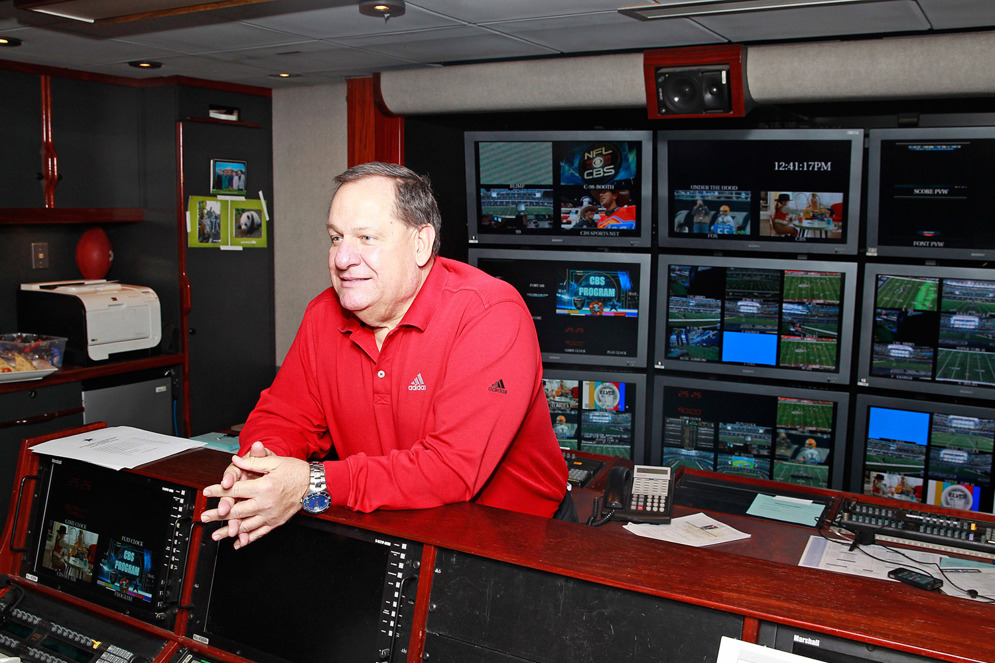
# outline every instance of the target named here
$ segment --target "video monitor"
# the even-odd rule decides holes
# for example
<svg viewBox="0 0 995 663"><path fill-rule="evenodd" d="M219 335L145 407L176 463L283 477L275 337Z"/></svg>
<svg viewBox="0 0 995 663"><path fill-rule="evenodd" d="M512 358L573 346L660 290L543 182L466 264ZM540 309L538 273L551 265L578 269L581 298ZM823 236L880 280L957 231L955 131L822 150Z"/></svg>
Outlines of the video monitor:
<svg viewBox="0 0 995 663"><path fill-rule="evenodd" d="M850 491L908 502L914 502L970 511L992 513L995 484L992 473L995 442L995 411L988 407L867 394L858 394L856 405Z"/></svg>
<svg viewBox="0 0 995 663"><path fill-rule="evenodd" d="M782 379L830 384L849 383L857 267L854 263L780 259L663 255L659 257L656 350L656 367L660 369Z"/></svg>
<svg viewBox="0 0 995 663"><path fill-rule="evenodd" d="M865 267L865 276L858 370L858 384L961 397L990 398L995 396L995 274L975 268L871 264Z"/></svg>
<svg viewBox="0 0 995 663"><path fill-rule="evenodd" d="M186 558L197 489L68 459L39 456L41 481L38 496L32 509L32 540L22 563L22 575L72 596L103 606L166 629L173 628L183 580L183 570L176 560Z"/></svg>
<svg viewBox="0 0 995 663"><path fill-rule="evenodd" d="M651 243L652 149L652 131L554 131L550 132L477 132L465 134L465 152L469 238L471 244L518 244L611 247L649 247Z"/></svg>
<svg viewBox="0 0 995 663"><path fill-rule="evenodd" d="M407 659L422 548L421 544L300 514L242 550L234 550L230 538L217 543L204 537L199 554L187 636L205 644L262 663L325 663L329 661L378 661L400 663ZM259 587L246 580L253 578L264 584L266 596L259 598Z"/></svg>
<svg viewBox="0 0 995 663"><path fill-rule="evenodd" d="M634 460L638 463L643 462L647 395L645 375L594 370L585 371L565 370L552 365L544 367L543 382L554 430L561 448L608 456L618 456Z"/></svg>
<svg viewBox="0 0 995 663"><path fill-rule="evenodd" d="M856 254L858 250L864 131L860 129L817 129L757 130L662 131L657 133L659 245L665 249L678 248L829 254Z"/></svg>
<svg viewBox="0 0 995 663"><path fill-rule="evenodd" d="M654 464L675 467L680 466L819 488L842 489L844 485L849 394L845 392L757 383L745 383L658 375L655 380L651 451Z"/></svg>
<svg viewBox="0 0 995 663"><path fill-rule="evenodd" d="M470 263L491 275L508 282L518 290L532 313L544 362L630 367L645 367L648 360L648 339L650 300L650 257L646 255L611 253L508 250L471 248L469 252Z"/></svg>
<svg viewBox="0 0 995 663"><path fill-rule="evenodd" d="M995 255L995 229L989 219L995 200L995 127L946 127L871 130L869 134L868 168L867 253L873 256L898 256L934 259L991 260Z"/></svg>

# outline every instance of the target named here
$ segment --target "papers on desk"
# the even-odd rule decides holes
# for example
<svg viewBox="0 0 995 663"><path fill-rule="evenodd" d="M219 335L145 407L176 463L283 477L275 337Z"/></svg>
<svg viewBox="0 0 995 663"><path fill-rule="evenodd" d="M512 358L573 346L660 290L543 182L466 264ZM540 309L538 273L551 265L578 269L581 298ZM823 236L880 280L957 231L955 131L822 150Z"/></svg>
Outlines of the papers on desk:
<svg viewBox="0 0 995 663"><path fill-rule="evenodd" d="M653 524L629 523L625 525L625 529L639 536L697 547L749 538L750 534L739 531L702 513L672 519L670 523L662 525Z"/></svg>
<svg viewBox="0 0 995 663"><path fill-rule="evenodd" d="M989 597L995 597L995 565L989 562L960 559L926 551L903 548L900 553L881 545L860 545L856 550L850 551L851 541L832 541L819 536L811 536L798 565L814 568L889 580L887 573L897 567L914 568L944 581L941 593L962 598L971 598L966 591L972 589L978 592L977 600L990 602Z"/></svg>
<svg viewBox="0 0 995 663"><path fill-rule="evenodd" d="M130 427L110 427L64 437L42 443L31 447L32 452L79 460L115 470L128 469L173 455L187 450L204 446L204 442L165 435Z"/></svg>

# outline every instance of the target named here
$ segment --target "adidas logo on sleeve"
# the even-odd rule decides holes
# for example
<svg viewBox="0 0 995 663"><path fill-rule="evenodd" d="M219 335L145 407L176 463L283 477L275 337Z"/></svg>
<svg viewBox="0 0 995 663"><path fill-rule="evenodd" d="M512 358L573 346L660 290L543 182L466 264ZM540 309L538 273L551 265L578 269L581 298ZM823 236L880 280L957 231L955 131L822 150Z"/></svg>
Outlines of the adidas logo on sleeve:
<svg viewBox="0 0 995 663"><path fill-rule="evenodd" d="M503 380L499 380L492 384L488 389L490 391L505 394L507 394L507 391L503 382Z"/></svg>

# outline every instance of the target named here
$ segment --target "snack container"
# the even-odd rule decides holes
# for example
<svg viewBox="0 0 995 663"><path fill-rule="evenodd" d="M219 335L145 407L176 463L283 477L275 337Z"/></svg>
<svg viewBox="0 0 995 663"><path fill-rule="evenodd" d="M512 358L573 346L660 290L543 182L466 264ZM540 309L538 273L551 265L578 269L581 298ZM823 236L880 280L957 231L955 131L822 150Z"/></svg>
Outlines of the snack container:
<svg viewBox="0 0 995 663"><path fill-rule="evenodd" d="M64 352L67 338L27 333L0 334L0 381L12 381L36 379L54 372L62 366Z"/></svg>

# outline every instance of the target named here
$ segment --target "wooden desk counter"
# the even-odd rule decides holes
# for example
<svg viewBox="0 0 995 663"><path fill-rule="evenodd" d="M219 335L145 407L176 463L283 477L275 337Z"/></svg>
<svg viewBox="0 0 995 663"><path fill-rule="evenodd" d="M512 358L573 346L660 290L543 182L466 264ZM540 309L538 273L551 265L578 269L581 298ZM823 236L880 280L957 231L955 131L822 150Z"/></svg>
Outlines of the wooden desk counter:
<svg viewBox="0 0 995 663"><path fill-rule="evenodd" d="M610 588L702 608L709 614L732 616L741 620L743 640L756 641L762 622L798 628L945 661L995 661L995 606L926 592L898 583L799 567L795 565L813 529L738 516L714 515L733 526L753 534L750 539L704 548L695 548L638 537L615 523L599 528L541 518L465 503L424 510L380 511L366 515L335 507L318 518L424 544L416 613L424 647L425 619L432 625L429 603L438 568L435 560L456 553L554 577L579 580L584 586ZM198 487L218 481L231 455L213 450L195 450L138 468L138 474ZM581 510L598 491L579 490L574 492ZM585 615L586 605L571 605L564 612L576 620ZM421 650L414 646L407 661L421 660ZM694 639L695 633L675 632L667 637Z"/></svg>
<svg viewBox="0 0 995 663"><path fill-rule="evenodd" d="M365 514L334 507L321 518L453 550L576 579L743 615L747 638L760 620L783 624L948 661L995 661L995 606L926 592L898 583L800 567L796 563L814 529L739 516L712 515L752 535L750 539L700 549L638 537L624 530L619 522L595 528L465 503L425 510L383 511ZM164 479L214 483L227 465L230 455L203 449L183 454L143 467L141 471ZM598 491L575 490L575 498L582 513ZM694 512L677 506L675 515Z"/></svg>

